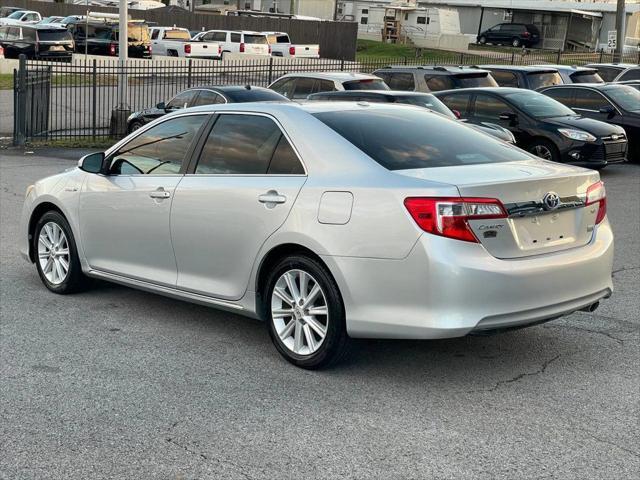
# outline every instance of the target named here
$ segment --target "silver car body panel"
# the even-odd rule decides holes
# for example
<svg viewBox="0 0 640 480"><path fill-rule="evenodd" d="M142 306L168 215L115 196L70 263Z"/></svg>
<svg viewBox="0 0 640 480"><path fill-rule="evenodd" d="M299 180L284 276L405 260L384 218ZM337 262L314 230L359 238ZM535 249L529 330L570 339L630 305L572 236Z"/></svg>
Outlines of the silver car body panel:
<svg viewBox="0 0 640 480"><path fill-rule="evenodd" d="M538 200L551 190L563 197L585 197L587 187L600 179L596 171L536 160L470 166L388 171L314 117L309 112L365 108L408 108L388 105L360 105L342 102L316 102L309 104L282 103L213 105L180 111L179 115L198 113L252 113L274 117L305 164L306 175L210 175L113 177L87 173L78 168L38 181L28 193L22 214L20 251L29 257L29 225L34 211L49 203L67 216L77 244L82 268L89 275L174 297L257 317L256 290L259 269L269 252L284 245L302 246L318 255L335 278L344 301L348 334L359 337L412 338L444 338L501 326L515 326L560 316L591 304L612 293L613 236L607 219L593 227L594 213L587 207L566 210L574 217L559 229L576 229L571 241L558 244L545 240L534 247L522 240L523 232L512 218L504 219L512 233L504 238L481 239L482 243L472 243L426 234L415 224L403 204L404 198L418 196L470 196L497 197L505 203ZM257 197L273 190L286 199L283 204L265 205ZM108 150L107 155L148 128L177 114L170 114L143 127ZM160 186L171 194L166 200L148 197ZM551 221L550 212L536 216L542 222ZM477 235L481 225L473 225Z"/></svg>

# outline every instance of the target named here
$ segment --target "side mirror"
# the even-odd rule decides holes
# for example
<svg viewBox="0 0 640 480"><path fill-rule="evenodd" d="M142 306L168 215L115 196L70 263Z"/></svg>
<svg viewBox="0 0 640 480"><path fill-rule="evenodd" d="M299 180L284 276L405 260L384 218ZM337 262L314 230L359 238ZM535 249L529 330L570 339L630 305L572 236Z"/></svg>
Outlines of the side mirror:
<svg viewBox="0 0 640 480"><path fill-rule="evenodd" d="M159 102L156 106L156 108L163 110L166 110L166 106L165 102Z"/></svg>
<svg viewBox="0 0 640 480"><path fill-rule="evenodd" d="M456 110L452 110L452 112L457 119L461 119L462 117L460 111Z"/></svg>
<svg viewBox="0 0 640 480"><path fill-rule="evenodd" d="M512 112L504 112L499 115L499 119L504 121L508 121L513 122L517 121L517 114L516 114Z"/></svg>
<svg viewBox="0 0 640 480"><path fill-rule="evenodd" d="M612 106L607 106L599 109L599 113L608 115L609 117L610 118L614 116L616 112L615 108Z"/></svg>
<svg viewBox="0 0 640 480"><path fill-rule="evenodd" d="M98 152L83 156L78 162L78 167L82 170L89 173L100 173L102 170L105 157L104 152Z"/></svg>

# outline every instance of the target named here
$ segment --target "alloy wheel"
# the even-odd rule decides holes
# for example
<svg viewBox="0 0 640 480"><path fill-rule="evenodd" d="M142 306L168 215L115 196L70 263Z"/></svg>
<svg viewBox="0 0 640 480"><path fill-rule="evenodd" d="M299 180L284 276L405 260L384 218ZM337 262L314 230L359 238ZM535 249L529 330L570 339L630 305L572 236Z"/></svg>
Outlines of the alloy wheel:
<svg viewBox="0 0 640 480"><path fill-rule="evenodd" d="M46 278L51 284L58 285L62 283L67 277L70 265L70 259L69 242L62 228L56 222L48 222L41 228L38 240L38 260L42 271Z"/></svg>
<svg viewBox="0 0 640 480"><path fill-rule="evenodd" d="M275 330L280 340L288 350L298 355L305 356L315 353L322 345L326 336L329 323L328 307L325 295L320 285L315 278L305 271L297 269L292 269L282 274L274 286L271 301L271 315Z"/></svg>
<svg viewBox="0 0 640 480"><path fill-rule="evenodd" d="M542 145L537 145L532 148L531 152L535 155L543 159L548 160L553 160L553 156L551 151L546 146Z"/></svg>

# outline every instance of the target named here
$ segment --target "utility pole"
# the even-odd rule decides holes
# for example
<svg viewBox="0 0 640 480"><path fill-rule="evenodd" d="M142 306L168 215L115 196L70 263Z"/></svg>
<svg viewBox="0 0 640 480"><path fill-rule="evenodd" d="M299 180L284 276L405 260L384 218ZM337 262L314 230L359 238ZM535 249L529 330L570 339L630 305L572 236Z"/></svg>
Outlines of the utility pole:
<svg viewBox="0 0 640 480"><path fill-rule="evenodd" d="M614 62L621 62L623 58L625 39L626 17L625 4L625 0L617 0L616 23L615 21L616 29L616 46L614 54Z"/></svg>
<svg viewBox="0 0 640 480"><path fill-rule="evenodd" d="M119 55L118 60L119 66L118 91L118 108L122 110L127 108L127 85L128 81L126 71L126 66L128 50L128 5L127 0L120 0L119 15Z"/></svg>
<svg viewBox="0 0 640 480"><path fill-rule="evenodd" d="M333 21L337 21L338 17L338 14L339 0L335 0L334 5Z"/></svg>

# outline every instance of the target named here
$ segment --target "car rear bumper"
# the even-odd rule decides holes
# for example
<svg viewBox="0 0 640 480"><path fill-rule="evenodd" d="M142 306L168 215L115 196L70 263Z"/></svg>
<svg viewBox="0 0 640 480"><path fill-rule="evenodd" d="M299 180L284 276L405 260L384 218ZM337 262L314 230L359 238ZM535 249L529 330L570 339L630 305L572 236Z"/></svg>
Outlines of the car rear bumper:
<svg viewBox="0 0 640 480"><path fill-rule="evenodd" d="M354 337L391 338L448 338L489 330L518 327L558 317L586 307L611 295L613 289L611 276L613 253L613 234L606 219L595 231L589 245L556 253L504 260L493 257L479 244L452 240L424 233L406 258L397 260L345 257L323 257L335 277L344 298L348 333Z"/></svg>

